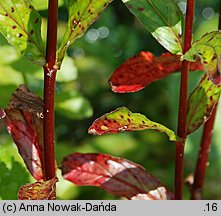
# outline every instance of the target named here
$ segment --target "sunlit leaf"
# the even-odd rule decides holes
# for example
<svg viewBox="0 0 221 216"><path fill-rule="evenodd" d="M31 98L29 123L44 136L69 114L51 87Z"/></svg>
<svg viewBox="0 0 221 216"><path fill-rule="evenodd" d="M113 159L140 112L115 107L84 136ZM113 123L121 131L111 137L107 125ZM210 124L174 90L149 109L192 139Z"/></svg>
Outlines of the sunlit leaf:
<svg viewBox="0 0 221 216"><path fill-rule="evenodd" d="M184 56L182 56L182 59L185 59L189 61L196 61L197 57L199 56L206 72L209 78L214 84L219 85L221 82L221 32L217 31L213 31L204 35L200 40L195 42L189 50L190 51L186 52Z"/></svg>
<svg viewBox="0 0 221 216"><path fill-rule="evenodd" d="M131 12L139 19L151 34L155 37L157 41L169 51L174 54L182 54L182 26L183 16L177 4L174 0L156 0L158 1L150 0L122 0L126 5Z"/></svg>
<svg viewBox="0 0 221 216"><path fill-rule="evenodd" d="M154 56L151 52L145 52L143 51L130 58L114 71L109 81L114 92L121 93L134 92L138 91L142 89L146 86L153 82L163 78L170 74L181 70L181 65L180 56L175 55L166 53L158 57ZM190 64L190 70L199 70L203 69L201 64L198 62Z"/></svg>
<svg viewBox="0 0 221 216"><path fill-rule="evenodd" d="M193 132L206 122L210 116L214 107L218 101L220 96L221 89L221 85L214 85L212 81L208 78L206 73L200 82L191 94L188 100L187 117L187 134L189 134Z"/></svg>
<svg viewBox="0 0 221 216"><path fill-rule="evenodd" d="M111 112L106 114L94 121L92 125L89 129L89 133L96 135L100 135L108 133L115 133L127 131L135 131L151 129L156 130L156 131L166 133L171 141L179 140L178 139L178 138L174 133L173 131L162 125L158 123L154 122L150 120L145 116L141 114L137 113L133 113L128 110L127 108L123 107L121 107Z"/></svg>
<svg viewBox="0 0 221 216"><path fill-rule="evenodd" d="M21 53L34 63L41 65L45 65L45 50L43 42L41 38L41 17L28 0L22 0L18 1L12 0L0 0L0 31L5 37L11 45L15 46Z"/></svg>
<svg viewBox="0 0 221 216"><path fill-rule="evenodd" d="M18 193L18 199L21 200L55 200L56 198L56 183L58 180L57 178L53 178L53 179L46 181L41 181L30 184L23 185L19 190Z"/></svg>
<svg viewBox="0 0 221 216"><path fill-rule="evenodd" d="M85 1L79 0L68 0L68 7L69 15L68 24L64 37L60 46L57 53L57 62L58 66L60 66L63 59L66 51L71 44L78 38L82 36L89 26L100 16L103 11L112 0L83 0Z"/></svg>
<svg viewBox="0 0 221 216"><path fill-rule="evenodd" d="M62 163L62 174L65 179L70 181L77 185L84 186L88 185L100 187L105 190L117 196L121 196L125 197L129 199L141 199L142 195L146 199L152 199L150 200L161 199L173 199L173 195L158 179L147 172L144 168L139 165L129 161L122 158L118 158L103 154L90 154L74 153L66 157L65 157Z"/></svg>
<svg viewBox="0 0 221 216"><path fill-rule="evenodd" d="M19 152L25 163L29 171L33 176L37 180L41 180L43 177L43 130L43 103L42 99L37 96L33 94L22 84L13 94L9 103L5 111L6 115L4 118L5 123L7 127L8 131L12 137L17 147Z"/></svg>

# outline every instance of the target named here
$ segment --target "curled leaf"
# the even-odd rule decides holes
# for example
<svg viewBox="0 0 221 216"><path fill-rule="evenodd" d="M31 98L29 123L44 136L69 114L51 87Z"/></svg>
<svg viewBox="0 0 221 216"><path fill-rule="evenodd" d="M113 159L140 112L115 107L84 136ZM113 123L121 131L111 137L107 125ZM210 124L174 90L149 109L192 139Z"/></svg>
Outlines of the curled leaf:
<svg viewBox="0 0 221 216"><path fill-rule="evenodd" d="M122 158L118 158L103 154L88 154L74 153L70 155L65 157L62 163L62 174L65 179L70 181L77 185L84 186L88 185L100 187L105 190L117 196L121 196L125 197L129 199L150 199L154 200L161 199L173 199L173 195L158 179L147 172L144 168L139 165Z"/></svg>
<svg viewBox="0 0 221 216"><path fill-rule="evenodd" d="M7 0L8 1L0 0L0 31L8 41L12 45L16 47L22 54L34 63L41 65L41 66L45 64L45 47L41 37L41 18L39 14L30 3L28 0L19 0L21 1Z"/></svg>
<svg viewBox="0 0 221 216"><path fill-rule="evenodd" d="M112 0L98 0L100 1L94 0L68 0L68 9L69 13L68 26L67 26L65 34L61 44L57 52L57 64L59 68L64 57L65 53L68 48L75 40L83 35L83 34L92 23L100 16L103 11Z"/></svg>
<svg viewBox="0 0 221 216"><path fill-rule="evenodd" d="M197 57L199 56L209 79L216 85L219 85L221 82L221 32L219 31L214 31L204 35L200 40L196 41L184 56L182 56L182 59L185 59L189 61L196 61Z"/></svg>
<svg viewBox="0 0 221 216"><path fill-rule="evenodd" d="M30 184L23 185L19 190L18 193L18 199L21 200L55 200L56 198L56 183L58 180L57 178L53 178L53 179L46 181L41 181Z"/></svg>
<svg viewBox="0 0 221 216"><path fill-rule="evenodd" d="M189 134L195 131L196 130L203 124L207 121L220 97L221 87L221 85L214 85L212 81L210 80L206 74L205 74L198 85L190 95L188 100L187 115L187 134Z"/></svg>
<svg viewBox="0 0 221 216"><path fill-rule="evenodd" d="M175 141L179 139L174 133L173 131L162 125L158 123L152 121L147 118L143 115L138 113L133 113L129 111L126 107L121 107L111 112L106 114L99 118L94 121L92 125L89 129L89 133L96 135L100 135L108 133L115 133L127 131L135 131L151 129L158 131L156 132L161 132L166 133L171 141Z"/></svg>
<svg viewBox="0 0 221 216"><path fill-rule="evenodd" d="M169 51L174 54L182 54L182 26L183 16L181 11L177 4L174 0L166 0L168 1L160 0L155 1L151 0L122 0L126 5L131 12L138 18L151 34L155 37L157 41Z"/></svg>
<svg viewBox="0 0 221 216"><path fill-rule="evenodd" d="M43 163L43 103L42 99L30 92L25 85L20 85L18 89L13 93L10 101L5 111L6 115L4 119L6 126L16 145L20 154L24 161L29 171L37 181L43 179L43 172L44 168Z"/></svg>
<svg viewBox="0 0 221 216"><path fill-rule="evenodd" d="M155 81L159 80L174 72L181 71L181 65L180 56L175 55L168 53L162 55L157 57L150 52L145 52L143 51L129 59L116 69L109 80L113 91L118 93L122 93L135 92L140 90L144 88L148 85ZM201 64L198 61L190 64L190 70L194 71L195 70L202 70L203 68Z"/></svg>

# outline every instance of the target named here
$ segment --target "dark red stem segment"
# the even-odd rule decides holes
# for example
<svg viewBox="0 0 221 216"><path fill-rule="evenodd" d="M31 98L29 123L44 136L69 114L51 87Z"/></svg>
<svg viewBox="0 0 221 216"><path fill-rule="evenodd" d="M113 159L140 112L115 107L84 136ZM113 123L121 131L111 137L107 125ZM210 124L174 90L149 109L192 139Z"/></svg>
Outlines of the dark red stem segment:
<svg viewBox="0 0 221 216"><path fill-rule="evenodd" d="M47 38L46 61L46 65L44 68L44 128L44 132L43 130L44 136L44 164L45 168L44 179L47 180L54 178L56 176L55 167L54 144L55 146L54 135L54 102L55 86L56 70L54 67L56 60L56 53L57 31L57 27L58 5L58 0L49 0L48 13L48 19Z"/></svg>
<svg viewBox="0 0 221 216"><path fill-rule="evenodd" d="M210 117L204 126L203 134L201 142L200 149L198 156L197 164L196 166L194 178L194 182L192 188L191 195L191 199L198 200L203 198L202 193L202 189L204 182L206 174L206 170L209 156L212 138L214 125L217 107L217 105L216 105Z"/></svg>
<svg viewBox="0 0 221 216"><path fill-rule="evenodd" d="M180 94L179 110L178 123L178 136L182 138L184 140L181 142L176 142L176 150L175 171L175 199L180 200L182 199L183 183L184 151L186 135L186 121L187 107L188 85L189 61L184 60L182 63L181 75ZM190 49L192 40L192 34L194 15L194 8L195 4L194 0L187 0L186 20L185 25L184 45L183 52L184 53Z"/></svg>
<svg viewBox="0 0 221 216"><path fill-rule="evenodd" d="M206 173L207 166L210 150L213 132L214 125L217 108L218 104L217 103L210 117L206 123L205 122L202 138L198 155L197 164L195 169L194 180L191 192L191 199L197 200L199 199L203 199L202 189L204 184ZM219 24L218 29L221 30L221 0L220 2L219 20Z"/></svg>

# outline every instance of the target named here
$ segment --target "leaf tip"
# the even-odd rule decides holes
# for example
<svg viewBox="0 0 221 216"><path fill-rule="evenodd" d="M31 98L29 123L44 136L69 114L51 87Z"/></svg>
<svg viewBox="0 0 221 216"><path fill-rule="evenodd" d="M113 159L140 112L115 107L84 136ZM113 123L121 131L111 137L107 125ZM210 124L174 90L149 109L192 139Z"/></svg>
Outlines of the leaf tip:
<svg viewBox="0 0 221 216"><path fill-rule="evenodd" d="M96 130L96 129L92 127L93 125L88 129L88 133L92 135L99 135Z"/></svg>

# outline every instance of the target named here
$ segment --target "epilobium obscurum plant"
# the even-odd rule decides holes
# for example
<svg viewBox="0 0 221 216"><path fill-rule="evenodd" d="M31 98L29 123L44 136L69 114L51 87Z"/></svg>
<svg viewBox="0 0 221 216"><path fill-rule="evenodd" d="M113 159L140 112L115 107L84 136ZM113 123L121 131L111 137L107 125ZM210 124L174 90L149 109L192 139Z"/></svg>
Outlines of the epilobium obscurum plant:
<svg viewBox="0 0 221 216"><path fill-rule="evenodd" d="M216 107L220 96L221 44L221 33L217 31L208 32L199 41L192 41L194 10L194 0L187 0L186 16L183 15L175 0L164 1L160 0L155 1L147 0L122 0L126 6L141 22L153 36L168 52L156 57L152 53L143 51L128 60L115 70L109 81L114 92L121 93L136 92L146 87L151 83L177 71L181 72L179 112L177 134L165 126L150 120L144 115L132 112L125 107L121 107L96 119L89 129L89 133L96 135L129 131L139 131L151 129L167 135L170 141L174 142L176 147L175 164L175 178L174 193L141 166L125 159L99 153L73 153L65 157L61 165L63 177L77 185L90 185L99 187L115 195L125 197L129 199L182 199L183 183L184 149L187 136L195 131L205 123L200 156L198 160L193 184L191 188L192 199L202 199L201 191L203 184L208 156L208 149L210 145ZM0 115L13 139L25 163L28 170L36 180L35 183L22 186L19 190L18 195L19 199L56 199L56 189L55 185L57 181L56 172L57 167L54 154L54 131L55 127L54 120L54 99L56 74L62 64L66 51L75 40L83 35L89 26L96 20L112 0L68 0L67 4L69 16L67 25L62 42L57 50L57 30L58 0L49 0L48 11L48 26L46 47L41 38L41 17L28 0L14 0L6 1L0 0L0 31L11 45L15 46L18 50L34 64L38 64L44 68L44 98L42 99L29 91L25 85L20 85L13 94L7 107L0 110ZM205 73L200 82L189 96L187 91L188 87L188 72L203 69Z"/></svg>

